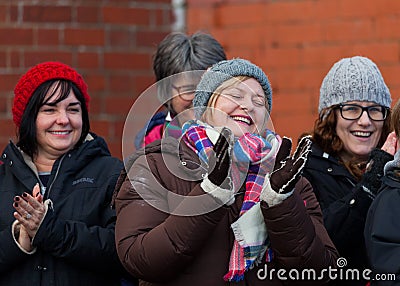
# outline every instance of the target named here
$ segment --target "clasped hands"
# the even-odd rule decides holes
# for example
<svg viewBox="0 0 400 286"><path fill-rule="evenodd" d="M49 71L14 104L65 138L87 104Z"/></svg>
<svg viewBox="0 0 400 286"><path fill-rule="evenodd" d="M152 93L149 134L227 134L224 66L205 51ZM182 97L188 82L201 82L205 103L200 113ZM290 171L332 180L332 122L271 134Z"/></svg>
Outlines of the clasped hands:
<svg viewBox="0 0 400 286"><path fill-rule="evenodd" d="M33 239L41 223L46 212L46 209L43 202L43 197L40 192L40 188L37 183L34 187L31 195L25 192L20 196L15 196L13 206L15 210L13 214L18 223L15 231L17 240L21 247L29 253L32 249L31 240Z"/></svg>

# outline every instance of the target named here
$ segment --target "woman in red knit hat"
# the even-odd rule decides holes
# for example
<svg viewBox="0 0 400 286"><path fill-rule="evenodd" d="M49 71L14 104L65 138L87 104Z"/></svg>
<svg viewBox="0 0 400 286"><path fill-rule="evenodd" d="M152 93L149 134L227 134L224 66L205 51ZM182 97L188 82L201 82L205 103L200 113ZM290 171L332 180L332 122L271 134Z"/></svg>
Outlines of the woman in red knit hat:
<svg viewBox="0 0 400 286"><path fill-rule="evenodd" d="M117 158L112 157L104 140L90 132L88 105L90 99L84 79L72 68L64 64L56 62L45 62L35 66L20 78L14 90L13 118L18 130L16 143L10 142L2 154L0 170L0 261L0 285L119 285L122 272L115 249L114 235L115 213L109 206L115 184L123 163Z"/></svg>

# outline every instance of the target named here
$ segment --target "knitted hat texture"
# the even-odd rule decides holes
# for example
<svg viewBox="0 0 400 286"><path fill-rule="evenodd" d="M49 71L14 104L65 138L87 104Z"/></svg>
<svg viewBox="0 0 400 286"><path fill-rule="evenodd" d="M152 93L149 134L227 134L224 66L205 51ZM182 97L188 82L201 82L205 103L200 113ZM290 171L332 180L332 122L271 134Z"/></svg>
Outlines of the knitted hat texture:
<svg viewBox="0 0 400 286"><path fill-rule="evenodd" d="M319 112L325 108L338 104L350 101L369 101L390 108L391 102L391 95L389 90L385 83L383 78L376 64L366 57L357 56L349 58L344 58L334 64L325 77L320 88Z"/></svg>
<svg viewBox="0 0 400 286"><path fill-rule="evenodd" d="M77 86L84 96L86 105L88 107L90 97L87 91L87 85L80 74L70 67L60 62L45 62L37 65L28 70L19 80L14 90L14 98L12 110L14 123L19 127L27 104L34 92L40 85L49 80L56 79L63 79L71 81Z"/></svg>
<svg viewBox="0 0 400 286"><path fill-rule="evenodd" d="M247 60L236 58L234 59L221 61L215 64L204 73L196 89L193 104L197 117L200 117L204 112L211 96L220 85L233 77L242 76L248 76L257 80L263 89L268 105L268 112L270 112L272 107L272 89L267 76L259 67Z"/></svg>

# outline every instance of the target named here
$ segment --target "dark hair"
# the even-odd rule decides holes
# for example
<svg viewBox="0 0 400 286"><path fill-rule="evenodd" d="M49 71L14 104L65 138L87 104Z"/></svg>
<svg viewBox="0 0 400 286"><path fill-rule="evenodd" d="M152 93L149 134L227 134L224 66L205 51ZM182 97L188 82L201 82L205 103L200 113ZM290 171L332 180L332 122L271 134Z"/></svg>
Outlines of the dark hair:
<svg viewBox="0 0 400 286"><path fill-rule="evenodd" d="M400 136L400 98L396 103L392 110L391 121L397 138L399 138Z"/></svg>
<svg viewBox="0 0 400 286"><path fill-rule="evenodd" d="M342 141L336 133L337 115L334 111L338 105L334 105L321 111L319 118L315 122L313 132L311 133L313 142L314 142L325 152L340 159L338 154L340 154L344 147ZM375 147L379 148L383 145L387 137L392 129L390 117L391 117L391 113L389 108L387 117L384 122L381 135L377 146ZM345 166L355 177L359 179L361 177L362 173L360 169L356 166L361 162L357 161L352 162L342 162Z"/></svg>
<svg viewBox="0 0 400 286"><path fill-rule="evenodd" d="M171 113L176 114L170 103L171 96L171 81L168 77L184 72L191 71L203 71L219 61L226 60L226 55L223 48L219 42L209 34L197 32L192 35L188 35L182 32L172 32L165 37L159 44L153 59L153 69L158 85L158 90L159 98ZM197 73L189 75L195 82L200 80L200 74Z"/></svg>
<svg viewBox="0 0 400 286"><path fill-rule="evenodd" d="M173 32L166 36L159 44L153 60L153 70L157 81L172 75L186 71L199 70L204 70L216 63L222 60L226 60L226 56L223 48L219 42L209 34L198 32L190 35L180 32Z"/></svg>
<svg viewBox="0 0 400 286"><path fill-rule="evenodd" d="M36 120L41 106L50 102L56 104L66 99L72 89L76 97L81 104L82 114L82 123L83 123L81 136L75 147L79 146L84 140L89 132L90 128L89 116L84 97L79 88L71 81L62 79L52 79L41 84L33 93L26 106L21 122L18 133L18 139L17 146L28 155L32 157L37 154L38 146L36 135ZM50 96L45 100L46 96L52 89ZM53 98L58 91L61 93L55 98Z"/></svg>

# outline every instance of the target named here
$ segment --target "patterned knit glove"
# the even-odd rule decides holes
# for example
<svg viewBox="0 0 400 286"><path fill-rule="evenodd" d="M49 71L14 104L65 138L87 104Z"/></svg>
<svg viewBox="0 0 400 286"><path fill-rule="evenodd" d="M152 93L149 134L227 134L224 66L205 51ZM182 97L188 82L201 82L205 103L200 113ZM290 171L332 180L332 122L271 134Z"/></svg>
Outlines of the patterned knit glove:
<svg viewBox="0 0 400 286"><path fill-rule="evenodd" d="M274 169L270 176L266 178L260 198L268 203L269 206L275 205L281 202L289 196L291 195L305 165L308 155L311 150L311 143L310 136L305 136L300 141L293 155L290 156L292 145L291 139L284 137L276 158Z"/></svg>

